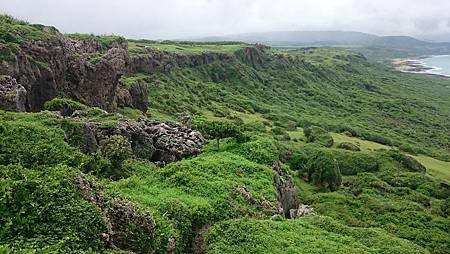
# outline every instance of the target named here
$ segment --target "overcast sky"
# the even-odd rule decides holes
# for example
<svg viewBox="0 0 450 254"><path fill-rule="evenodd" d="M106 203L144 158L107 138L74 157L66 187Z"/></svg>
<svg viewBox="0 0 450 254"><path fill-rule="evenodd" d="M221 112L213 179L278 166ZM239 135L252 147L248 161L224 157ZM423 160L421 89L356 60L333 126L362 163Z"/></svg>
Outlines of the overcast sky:
<svg viewBox="0 0 450 254"><path fill-rule="evenodd" d="M450 0L160 0L0 0L0 11L34 23L40 23L55 26L64 32L82 32L106 34L118 34L134 38L167 39L250 32L298 30L347 30L367 32L382 35L412 35L435 34L450 34Z"/></svg>

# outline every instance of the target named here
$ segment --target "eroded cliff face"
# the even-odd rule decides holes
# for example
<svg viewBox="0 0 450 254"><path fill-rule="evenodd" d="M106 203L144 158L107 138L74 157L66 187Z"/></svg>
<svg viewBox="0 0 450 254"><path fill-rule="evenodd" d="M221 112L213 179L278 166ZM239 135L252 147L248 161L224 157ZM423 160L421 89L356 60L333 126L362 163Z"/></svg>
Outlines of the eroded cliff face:
<svg viewBox="0 0 450 254"><path fill-rule="evenodd" d="M210 63L214 61L226 61L232 59L233 55L222 53L202 53L194 55L186 55L163 51L152 48L146 48L141 54L129 55L127 40L114 41L106 45L94 40L71 39L57 32L58 35L46 40L36 40L20 44L18 51L11 60L0 62L0 75L10 83L0 82L1 90L10 90L9 94L14 94L26 95L26 99L21 101L22 105L15 107L0 105L2 109L22 111L38 111L42 109L45 102L59 96L69 97L90 106L95 106L110 111L114 111L119 107L133 107L145 112L148 106L147 100L148 94L147 83L143 82L128 86L120 82L121 77L138 73L168 72L174 68L181 67L194 67ZM12 82L18 83L13 87L11 87Z"/></svg>
<svg viewBox="0 0 450 254"><path fill-rule="evenodd" d="M25 110L30 111L37 111L41 109L46 101L50 100L60 95L70 97L91 106L96 106L110 110L115 110L115 95L119 79L122 75L127 73L129 60L127 44L112 43L107 49L95 41L79 41L66 38L62 34L56 39L41 41L35 41L21 44L19 49L11 61L3 61L0 65L0 75L15 81L26 89L26 97Z"/></svg>
<svg viewBox="0 0 450 254"><path fill-rule="evenodd" d="M174 68L181 67L194 67L207 64L217 60L220 61L226 61L232 59L231 55L223 53L203 53L195 55L183 55L172 52L164 51L159 50L151 48L146 48L144 52L140 54L131 57L130 72L139 72L152 73L156 71L164 72L168 72Z"/></svg>

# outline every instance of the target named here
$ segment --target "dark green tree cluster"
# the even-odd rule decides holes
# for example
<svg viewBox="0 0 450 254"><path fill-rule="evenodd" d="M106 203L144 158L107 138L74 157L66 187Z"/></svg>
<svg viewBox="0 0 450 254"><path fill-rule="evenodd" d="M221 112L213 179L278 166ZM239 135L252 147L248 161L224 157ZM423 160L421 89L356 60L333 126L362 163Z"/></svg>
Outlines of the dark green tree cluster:
<svg viewBox="0 0 450 254"><path fill-rule="evenodd" d="M322 145L326 147L332 147L334 143L334 141L330 134L324 129L320 127L314 126L309 126L304 129L304 133L308 143L316 143Z"/></svg>

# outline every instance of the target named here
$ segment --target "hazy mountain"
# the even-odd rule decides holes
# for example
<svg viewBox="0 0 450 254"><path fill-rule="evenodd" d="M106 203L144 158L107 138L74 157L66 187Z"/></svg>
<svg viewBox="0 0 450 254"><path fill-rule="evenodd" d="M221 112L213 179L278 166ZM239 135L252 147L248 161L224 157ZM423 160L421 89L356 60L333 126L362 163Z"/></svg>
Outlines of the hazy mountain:
<svg viewBox="0 0 450 254"><path fill-rule="evenodd" d="M331 44L329 43L338 44L350 44L365 45L379 38L375 35L360 32L342 31L280 31L278 32L267 32L249 33L224 36L215 36L195 39L201 41L230 41L260 42L276 45L283 44Z"/></svg>
<svg viewBox="0 0 450 254"><path fill-rule="evenodd" d="M216 36L200 38L195 39L195 41L241 41L251 43L262 43L274 46L282 47L305 46L334 46L357 47L381 48L409 53L426 54L446 54L450 53L450 42L434 42L421 40L408 36L379 36L367 33L347 31L281 31L279 32L266 32L250 33L222 36Z"/></svg>

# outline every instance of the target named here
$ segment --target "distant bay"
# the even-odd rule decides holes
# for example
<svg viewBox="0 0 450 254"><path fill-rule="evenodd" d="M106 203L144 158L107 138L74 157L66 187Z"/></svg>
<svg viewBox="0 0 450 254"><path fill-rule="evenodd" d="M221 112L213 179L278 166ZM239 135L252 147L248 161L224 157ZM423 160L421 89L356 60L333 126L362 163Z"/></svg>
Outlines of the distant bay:
<svg viewBox="0 0 450 254"><path fill-rule="evenodd" d="M403 72L418 73L438 75L443 76L450 77L450 55L436 55L434 56L429 56L413 59L395 59L393 62L394 66L399 70Z"/></svg>
<svg viewBox="0 0 450 254"><path fill-rule="evenodd" d="M426 58L420 59L419 61L425 66L429 68L426 72L427 73L439 75L448 76L450 77L450 55L439 55L437 56L433 56Z"/></svg>

